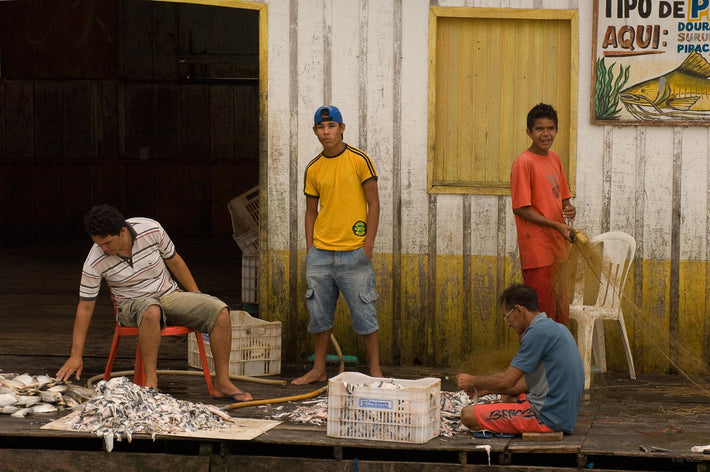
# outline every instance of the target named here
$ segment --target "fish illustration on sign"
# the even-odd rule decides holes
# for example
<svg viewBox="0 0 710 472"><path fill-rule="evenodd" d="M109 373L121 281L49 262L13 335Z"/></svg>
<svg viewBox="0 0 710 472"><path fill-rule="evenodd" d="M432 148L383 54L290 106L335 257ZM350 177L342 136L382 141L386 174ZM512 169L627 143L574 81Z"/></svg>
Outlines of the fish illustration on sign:
<svg viewBox="0 0 710 472"><path fill-rule="evenodd" d="M630 113L639 120L662 120L667 119L680 120L703 120L710 119L710 63L697 52L693 50L679 67L661 76L640 82L621 91L620 99Z"/></svg>

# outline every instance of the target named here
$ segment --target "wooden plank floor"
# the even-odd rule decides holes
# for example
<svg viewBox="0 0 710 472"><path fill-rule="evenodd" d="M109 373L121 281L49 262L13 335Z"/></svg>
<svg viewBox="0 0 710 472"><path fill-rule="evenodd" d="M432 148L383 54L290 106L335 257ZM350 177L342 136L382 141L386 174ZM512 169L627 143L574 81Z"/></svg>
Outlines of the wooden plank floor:
<svg viewBox="0 0 710 472"><path fill-rule="evenodd" d="M621 372L593 376L594 387L585 396L574 434L554 442L530 442L520 439L476 439L469 431L450 438L438 437L422 445L329 438L324 426L301 425L287 422L251 441L195 440L135 437L132 443L117 443L114 452L106 454L101 440L87 434L40 430L40 426L63 415L58 413L21 419L0 415L0 470L46 470L46 453L53 457L53 470L198 470L290 470L359 471L563 470L594 468L598 470L710 470L710 455L691 453L691 446L710 444L710 398L683 377L642 375L634 382ZM50 248L47 244L0 248L0 361L1 371L54 374L68 356L81 266L89 243L83 241ZM186 242L177 245L201 284L233 306L239 306L239 254L233 241ZM103 371L114 327L112 308L104 293L99 301L86 346L83 382ZM181 399L225 405L208 397L203 378L168 375L160 376L161 390ZM187 343L185 337L170 337L161 344L159 369L187 369ZM442 377L442 390L455 390L451 380L455 372L445 369L384 366L387 375L398 378ZM258 399L275 398L311 392L326 383L298 387L240 383ZM298 407L298 402L231 410L233 416L263 418ZM310 367L303 361L284 359L281 375L274 378L290 381ZM114 370L131 369L135 342L123 341ZM708 379L693 379L701 385L708 385ZM669 452L647 452L656 447ZM328 374L337 374L335 365Z"/></svg>

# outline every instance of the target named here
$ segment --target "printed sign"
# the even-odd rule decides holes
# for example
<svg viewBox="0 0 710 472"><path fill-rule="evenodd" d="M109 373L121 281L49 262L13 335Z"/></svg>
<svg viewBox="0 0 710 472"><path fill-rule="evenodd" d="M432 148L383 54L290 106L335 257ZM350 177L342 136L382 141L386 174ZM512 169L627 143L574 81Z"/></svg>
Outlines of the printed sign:
<svg viewBox="0 0 710 472"><path fill-rule="evenodd" d="M394 407L394 402L391 400L369 399L365 398L360 398L358 402L358 407L364 409L392 410Z"/></svg>
<svg viewBox="0 0 710 472"><path fill-rule="evenodd" d="M653 124L669 124L710 125L710 0L595 0L594 31L591 98L591 115L593 123L622 125Z"/></svg>

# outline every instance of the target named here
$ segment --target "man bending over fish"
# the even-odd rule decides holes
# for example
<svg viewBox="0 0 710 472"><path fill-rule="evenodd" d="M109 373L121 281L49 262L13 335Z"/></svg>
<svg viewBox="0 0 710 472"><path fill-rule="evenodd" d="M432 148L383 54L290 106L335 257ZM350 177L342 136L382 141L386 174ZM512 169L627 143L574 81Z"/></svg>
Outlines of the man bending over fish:
<svg viewBox="0 0 710 472"><path fill-rule="evenodd" d="M539 311L537 292L531 287L519 284L510 286L501 294L500 301L504 320L521 338L519 349L506 370L493 375L477 376L461 373L457 375L458 386L472 397L494 393L518 397L510 402L470 405L461 410L461 423L474 430L485 430L495 433L520 434L528 432L545 432L562 431L569 434L573 433L584 388L584 373L582 361L574 339L567 327L554 321Z"/></svg>
<svg viewBox="0 0 710 472"><path fill-rule="evenodd" d="M79 380L83 366L83 350L102 278L106 280L117 307L117 322L122 326L139 328L138 341L143 359L146 387L157 388L157 362L161 328L167 325L183 325L210 335L210 344L215 364L214 396L237 402L251 400L251 395L242 391L232 383L229 377L229 358L231 346L231 320L229 310L225 303L214 297L201 293L187 265L176 251L172 241L159 223L151 219L138 217L125 220L117 209L109 205L100 205L92 208L84 218L84 227L94 243L84 263L80 288L80 297L75 318L71 354L56 375L59 380L68 379L73 373Z"/></svg>

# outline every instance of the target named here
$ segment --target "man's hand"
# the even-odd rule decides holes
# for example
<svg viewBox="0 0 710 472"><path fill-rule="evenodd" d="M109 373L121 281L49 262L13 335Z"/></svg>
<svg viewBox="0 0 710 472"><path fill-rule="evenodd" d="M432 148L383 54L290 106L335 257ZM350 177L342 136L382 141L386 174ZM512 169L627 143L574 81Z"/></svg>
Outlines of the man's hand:
<svg viewBox="0 0 710 472"><path fill-rule="evenodd" d="M371 260L374 247L374 245L368 245L367 243L363 246L363 250L366 257L370 260Z"/></svg>
<svg viewBox="0 0 710 472"><path fill-rule="evenodd" d="M468 374L460 373L457 376L457 380L458 388L464 391L471 397L475 394L476 391L474 383L474 377Z"/></svg>
<svg viewBox="0 0 710 472"><path fill-rule="evenodd" d="M569 204L567 204L567 205L563 207L563 217L568 220L572 221L575 219L576 215L576 209L573 205Z"/></svg>
<svg viewBox="0 0 710 472"><path fill-rule="evenodd" d="M573 236L575 232L574 228L572 226L562 223L558 223L554 228L562 235L564 239L570 242L574 242Z"/></svg>
<svg viewBox="0 0 710 472"><path fill-rule="evenodd" d="M572 237L573 229L571 226L559 221L550 219L545 217L529 206L524 206L513 210L515 215L539 226L548 227L557 231L569 242L573 242ZM567 218L569 214L572 220L576 214L576 210L567 200L563 204L563 215Z"/></svg>
<svg viewBox="0 0 710 472"><path fill-rule="evenodd" d="M83 369L83 360L81 356L71 356L59 370L56 375L56 378L61 381L64 380L68 380L72 374L76 372L76 379L79 380L81 373Z"/></svg>

